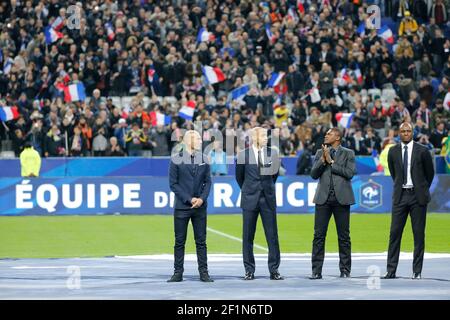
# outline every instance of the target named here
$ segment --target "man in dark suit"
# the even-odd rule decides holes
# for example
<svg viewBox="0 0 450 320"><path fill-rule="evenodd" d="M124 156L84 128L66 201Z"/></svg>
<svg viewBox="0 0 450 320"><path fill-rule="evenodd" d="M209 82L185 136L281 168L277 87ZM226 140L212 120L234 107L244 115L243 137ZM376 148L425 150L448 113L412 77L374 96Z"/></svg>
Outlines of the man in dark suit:
<svg viewBox="0 0 450 320"><path fill-rule="evenodd" d="M339 249L339 266L342 278L346 278L350 277L351 267L351 247L349 226L350 220L350 205L355 203L354 195L351 184L351 179L356 174L355 159L354 151L341 146L342 135L339 129L333 128L328 130L325 136L324 144L321 149L317 151L311 172L312 179L320 179L313 201L316 204L315 209L315 215L314 236L312 254L312 275L309 279L321 279L325 252L325 242L329 221L333 213L337 229Z"/></svg>
<svg viewBox="0 0 450 320"><path fill-rule="evenodd" d="M420 279L423 263L427 204L430 200L430 194L429 189L432 183L434 176L434 169L431 155L426 147L413 141L413 126L406 122L401 124L400 129L400 135L401 143L389 149L388 158L388 164L391 175L394 182L393 189L393 201L390 234L387 264L387 272L383 278L388 279L396 278L396 271L399 259L401 239L403 231L408 215L410 213L414 239L413 274L412 279Z"/></svg>
<svg viewBox="0 0 450 320"><path fill-rule="evenodd" d="M200 275L200 280L204 282L213 282L208 273L207 258L206 236L207 222L207 200L211 186L210 169L209 162L206 155L201 153L202 140L199 133L193 130L190 130L185 133L183 140L185 147L183 151L172 155L169 172L170 185L170 189L175 195L174 227L175 233L174 260L174 274L167 282L178 282L183 281L185 244L189 220L191 220L193 228L197 254L198 268Z"/></svg>
<svg viewBox="0 0 450 320"><path fill-rule="evenodd" d="M237 154L236 175L236 179L241 189L241 207L243 210L243 256L245 271L245 280L254 280L255 262L253 251L253 244L256 228L258 216L260 213L269 249L268 265L271 280L283 280L283 277L279 274L278 269L280 262L280 253L278 237L276 213L275 183L278 176L280 165L280 159L276 150L267 146L268 137L266 128L257 127L252 129L251 134L251 146Z"/></svg>

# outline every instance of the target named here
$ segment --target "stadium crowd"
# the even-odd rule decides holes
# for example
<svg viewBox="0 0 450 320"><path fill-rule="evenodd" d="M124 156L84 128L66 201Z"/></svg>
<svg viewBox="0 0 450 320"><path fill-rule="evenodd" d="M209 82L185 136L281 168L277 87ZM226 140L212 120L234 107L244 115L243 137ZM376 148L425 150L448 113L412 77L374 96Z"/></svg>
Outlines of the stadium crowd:
<svg viewBox="0 0 450 320"><path fill-rule="evenodd" d="M354 150L357 155L371 155L398 141L398 127L403 120L414 123L414 139L440 154L449 132L450 74L449 1L372 0L238 1L154 1L148 0L106 1L11 0L0 5L0 106L18 106L19 116L0 125L0 141L10 139L17 156L28 140L42 156L168 156L176 143L171 136L179 137L179 129L192 127L194 121L202 121L205 142L215 132L241 129L246 132L257 124L272 129L272 135L279 135L281 154L295 156L300 149L311 155L321 146L327 129L338 124L337 113L353 113L353 118L344 131L344 144ZM395 42L364 25L367 17L366 8L372 4L380 5L383 23L389 23ZM80 101L67 100L64 87L83 82L87 99ZM224 74L225 80L211 85L206 80L201 66L217 67ZM180 116L179 109L186 105L196 107L192 121ZM268 84L273 73L285 75L275 87ZM81 19L74 18L70 5L82 7ZM51 26L58 39L49 43L46 26ZM229 93L248 85L248 91L236 98ZM115 103L113 97L134 97L124 105ZM158 112L170 120L168 124L160 124L155 117ZM225 148L224 143L214 149ZM198 38L205 31L206 37Z"/></svg>

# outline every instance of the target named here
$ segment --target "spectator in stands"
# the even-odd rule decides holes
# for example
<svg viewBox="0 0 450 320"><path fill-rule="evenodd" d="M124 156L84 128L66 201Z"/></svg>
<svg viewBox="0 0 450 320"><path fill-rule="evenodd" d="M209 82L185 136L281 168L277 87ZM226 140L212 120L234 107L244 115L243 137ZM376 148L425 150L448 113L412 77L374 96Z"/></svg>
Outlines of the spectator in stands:
<svg viewBox="0 0 450 320"><path fill-rule="evenodd" d="M106 150L105 152L105 156L114 157L122 157L126 155L118 143L118 141L116 137L114 136L112 136L109 141L109 145Z"/></svg>
<svg viewBox="0 0 450 320"><path fill-rule="evenodd" d="M87 154L87 142L79 126L75 126L73 130L73 135L69 140L69 152L70 156L74 157L81 156L86 156Z"/></svg>
<svg viewBox="0 0 450 320"><path fill-rule="evenodd" d="M125 141L127 143L127 147L128 155L134 157L143 155L142 154L143 145L146 141L146 137L140 128L138 123L133 123L132 126L132 130L129 131L126 136Z"/></svg>
<svg viewBox="0 0 450 320"><path fill-rule="evenodd" d="M362 130L360 129L356 129L355 134L347 138L347 147L355 151L355 155L369 155L365 142L365 140L362 134Z"/></svg>
<svg viewBox="0 0 450 320"><path fill-rule="evenodd" d="M223 149L223 144L219 141L214 141L214 147L211 151L209 156L210 158L211 164L210 169L211 167L211 174L214 176L223 176L228 174L227 159L226 154Z"/></svg>
<svg viewBox="0 0 450 320"><path fill-rule="evenodd" d="M405 11L405 16L402 20L399 28L398 35L401 36L405 35L410 36L415 33L416 33L418 29L418 25L416 20L412 17L411 16L409 11Z"/></svg>
<svg viewBox="0 0 450 320"><path fill-rule="evenodd" d="M38 177L40 172L41 164L41 158L38 152L32 146L31 142L26 142L24 146L24 150L20 153L21 172L21 176L29 178L30 177Z"/></svg>
<svg viewBox="0 0 450 320"><path fill-rule="evenodd" d="M169 146L169 142L171 138L171 134L169 130L168 130L162 125L157 125L156 128L152 128L151 133L150 131L149 140L153 141L152 155L155 156L169 156L170 154Z"/></svg>
<svg viewBox="0 0 450 320"><path fill-rule="evenodd" d="M442 143L443 139L448 135L447 130L445 127L445 120L440 120L442 121L438 122L436 127L431 134L429 141L430 141L438 153L440 151L442 147Z"/></svg>

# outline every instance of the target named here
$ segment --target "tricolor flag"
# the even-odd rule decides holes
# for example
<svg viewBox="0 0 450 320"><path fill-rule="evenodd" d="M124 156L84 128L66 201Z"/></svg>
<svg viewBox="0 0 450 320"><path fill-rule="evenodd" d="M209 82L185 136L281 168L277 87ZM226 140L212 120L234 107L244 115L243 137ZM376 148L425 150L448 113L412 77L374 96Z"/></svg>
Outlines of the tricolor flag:
<svg viewBox="0 0 450 320"><path fill-rule="evenodd" d="M270 79L269 80L267 86L270 87L274 87L278 85L279 85L285 74L284 72L278 72L280 73L273 72Z"/></svg>
<svg viewBox="0 0 450 320"><path fill-rule="evenodd" d="M86 100L85 89L84 85L81 81L80 83L72 84L64 88L65 102L82 101Z"/></svg>
<svg viewBox="0 0 450 320"><path fill-rule="evenodd" d="M216 67L206 66L202 66L202 71L204 76L205 76L207 83L212 84L213 84L224 81L226 78L222 71L218 68Z"/></svg>
<svg viewBox="0 0 450 320"><path fill-rule="evenodd" d="M303 14L305 13L305 9L303 4L303 0L297 0L297 7L300 13Z"/></svg>
<svg viewBox="0 0 450 320"><path fill-rule="evenodd" d="M338 122L341 126L345 128L349 128L351 124L354 114L355 113L346 113L338 112L335 117Z"/></svg>
<svg viewBox="0 0 450 320"><path fill-rule="evenodd" d="M249 85L245 85L231 91L229 98L229 100L238 100L243 99L249 90L250 90L250 86Z"/></svg>
<svg viewBox="0 0 450 320"><path fill-rule="evenodd" d="M180 110L179 111L179 116L184 119L187 120L192 120L195 111L195 107L196 105L194 101L189 101L185 104L187 105L182 106Z"/></svg>
<svg viewBox="0 0 450 320"><path fill-rule="evenodd" d="M357 29L357 33L362 37L365 36L365 22L362 22Z"/></svg>
<svg viewBox="0 0 450 320"><path fill-rule="evenodd" d="M63 80L65 84L69 83L71 79L70 80L70 76L65 70L61 70L60 72L60 76L64 77L63 78Z"/></svg>
<svg viewBox="0 0 450 320"><path fill-rule="evenodd" d="M153 85L154 83L156 84L159 78L158 75L152 65L149 70L148 68L147 75L147 77L150 84Z"/></svg>
<svg viewBox="0 0 450 320"><path fill-rule="evenodd" d="M383 166L381 165L378 153L376 149L373 149L372 154L372 156L374 160L376 167L377 171L379 172L383 172L384 170Z"/></svg>
<svg viewBox="0 0 450 320"><path fill-rule="evenodd" d="M288 18L289 19L290 19L297 23L299 20L299 18L296 12L293 7L290 7L288 10L287 14Z"/></svg>
<svg viewBox="0 0 450 320"><path fill-rule="evenodd" d="M0 106L0 120L4 122L16 119L20 116L19 115L18 108L14 106L13 107L5 106Z"/></svg>
<svg viewBox="0 0 450 320"><path fill-rule="evenodd" d="M356 64L355 74L358 84L362 84L363 82L363 77L361 71L358 64L357 66Z"/></svg>
<svg viewBox="0 0 450 320"><path fill-rule="evenodd" d="M347 72L346 68L343 68L340 73L341 79L347 83L351 83L352 81L351 77L350 76Z"/></svg>
<svg viewBox="0 0 450 320"><path fill-rule="evenodd" d="M49 44L51 44L59 39L63 38L63 34L62 33L57 31L50 27L47 27L44 31L46 43Z"/></svg>
<svg viewBox="0 0 450 320"><path fill-rule="evenodd" d="M52 28L57 31L58 31L63 28L64 24L64 21L59 15L53 22L51 25L51 29Z"/></svg>
<svg viewBox="0 0 450 320"><path fill-rule="evenodd" d="M280 95L278 95L272 106L273 106L273 110L275 110L281 106L282 102L282 96Z"/></svg>
<svg viewBox="0 0 450 320"><path fill-rule="evenodd" d="M171 121L171 116L168 116L160 112L154 111L150 112L150 114L152 121L152 125L155 126L160 125L164 126L166 125L170 125Z"/></svg>
<svg viewBox="0 0 450 320"><path fill-rule="evenodd" d="M378 30L377 29L377 34L390 44L393 44L394 42L394 36L390 28L385 25Z"/></svg>
<svg viewBox="0 0 450 320"><path fill-rule="evenodd" d="M6 76L10 72L13 65L13 60L10 58L8 58L5 62L3 69L3 72Z"/></svg>
<svg viewBox="0 0 450 320"><path fill-rule="evenodd" d="M197 43L204 42L213 42L215 39L215 37L213 33L209 32L204 28L202 27L199 31L199 32L197 36Z"/></svg>
<svg viewBox="0 0 450 320"><path fill-rule="evenodd" d="M110 22L106 22L108 23L105 23L105 26L107 34L108 39L111 41L115 38L115 35L114 30L111 23Z"/></svg>
<svg viewBox="0 0 450 320"><path fill-rule="evenodd" d="M276 39L275 35L271 32L270 25L271 24L266 24L265 28L267 36L270 42L271 43L273 44L276 40Z"/></svg>

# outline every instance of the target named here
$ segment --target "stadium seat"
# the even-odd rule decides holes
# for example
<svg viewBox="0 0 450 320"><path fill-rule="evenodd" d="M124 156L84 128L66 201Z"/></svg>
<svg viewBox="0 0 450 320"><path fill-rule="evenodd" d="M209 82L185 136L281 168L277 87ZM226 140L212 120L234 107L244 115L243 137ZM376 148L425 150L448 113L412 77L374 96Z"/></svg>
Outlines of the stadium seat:
<svg viewBox="0 0 450 320"><path fill-rule="evenodd" d="M112 100L113 105L118 106L116 107L122 108L122 98L119 96L113 96L109 98L113 99Z"/></svg>
<svg viewBox="0 0 450 320"><path fill-rule="evenodd" d="M375 89L370 89L368 90L368 94L372 96L372 98L373 100L375 96L377 96L381 97L381 90L379 89L373 88Z"/></svg>

